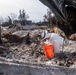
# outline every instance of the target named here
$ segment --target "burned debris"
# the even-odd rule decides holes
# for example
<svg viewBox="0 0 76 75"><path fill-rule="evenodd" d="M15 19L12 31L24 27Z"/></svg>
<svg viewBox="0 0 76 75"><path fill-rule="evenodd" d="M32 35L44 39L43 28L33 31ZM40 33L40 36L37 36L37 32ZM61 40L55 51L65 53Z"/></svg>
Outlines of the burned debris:
<svg viewBox="0 0 76 75"><path fill-rule="evenodd" d="M42 36L42 31L43 33L46 29L48 32L48 28L44 29L43 30L39 28L40 29L34 30L17 30L13 31L9 30L12 28L6 29L8 28L4 29L2 27L2 31L3 31L1 35L2 35L2 40L3 44L1 44L0 49L0 55L1 57L5 57L7 59L11 59L15 60L16 59L24 61L32 62L35 63L33 62L39 63L43 63L47 65L46 63L50 60L50 62L52 62L53 65L63 66L68 67L72 67L70 66L75 65L76 59L75 50L76 52L75 48L76 48L75 42L71 42L67 44L64 46L64 48L63 52L61 52L57 54L56 53L53 59L54 60L46 58L44 48L43 49L44 41L41 39L43 39ZM50 30L49 28L49 31L52 31L53 29ZM62 51L62 48L59 49ZM67 41L69 42L69 40ZM50 65L52 64L48 64Z"/></svg>
<svg viewBox="0 0 76 75"><path fill-rule="evenodd" d="M31 22L27 21L28 16L26 15L25 10L19 11L19 20L12 21L10 17L11 16L8 16L9 20L9 22L5 22L1 25L0 32L0 57L3 57L10 60L10 59L15 60L17 59L18 60L30 62L42 63L47 65L47 64L51 65L60 66L69 67L76 66L76 35L76 28L75 23L76 25L75 19L76 21L76 14L75 16L76 11L75 7L71 6L70 5L66 6L66 12L63 12L65 8L64 6L62 9L62 6L65 2L66 4L68 0L66 2L63 0L63 3L62 1L61 6L62 10L56 6L55 2L53 2L57 0L52 1L50 0L46 0L48 4L48 2L49 2L53 8L53 12L56 11L54 16L52 17L50 17L50 16L52 12L49 12L49 20L47 17L49 24L48 26L47 23L48 22L41 23L47 25L43 25L42 26L40 21L39 25L32 24ZM50 46L46 49L44 49L44 46ZM46 37L46 36L49 32L50 36ZM58 53L54 52L57 50ZM51 53L52 57L50 57L50 55ZM45 19L46 19L46 14L45 17L44 15ZM51 50L48 48L51 47ZM41 0L39 1L44 1L42 0ZM51 26L50 24L51 22ZM48 53L50 54L47 54Z"/></svg>

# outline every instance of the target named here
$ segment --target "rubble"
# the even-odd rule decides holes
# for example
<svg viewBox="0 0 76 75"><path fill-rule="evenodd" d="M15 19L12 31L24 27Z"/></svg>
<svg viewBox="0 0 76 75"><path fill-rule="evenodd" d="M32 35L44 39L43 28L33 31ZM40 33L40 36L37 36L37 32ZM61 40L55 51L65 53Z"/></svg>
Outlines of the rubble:
<svg viewBox="0 0 76 75"><path fill-rule="evenodd" d="M74 41L76 40L76 33L75 33L71 35L67 38Z"/></svg>
<svg viewBox="0 0 76 75"><path fill-rule="evenodd" d="M10 32L3 34L3 38L7 39L9 43L20 43L24 41L25 38L26 40L29 32L25 31L27 32L19 31L17 31L12 33Z"/></svg>
<svg viewBox="0 0 76 75"><path fill-rule="evenodd" d="M3 46L0 46L0 54L3 54L6 50L7 49Z"/></svg>
<svg viewBox="0 0 76 75"><path fill-rule="evenodd" d="M6 39L3 39L4 42L2 46L0 46L0 56L5 58L8 59L12 60L10 59L17 60L15 59L23 61L25 62L26 61L31 62L35 63L33 62L39 63L43 63L47 65L63 66L68 67L72 67L76 65L76 47L75 43L76 41L70 41L69 39L70 44L69 42L68 45L64 45L64 49L63 52L56 54L55 53L55 57L53 59L49 59L45 57L45 55L42 42L41 40L42 40L41 36L41 32L45 31L41 29L37 30L27 30L23 31L25 30L20 30L10 33L9 32L4 34L3 37L6 37ZM62 48L59 49L62 51ZM19 42L21 43L18 43Z"/></svg>

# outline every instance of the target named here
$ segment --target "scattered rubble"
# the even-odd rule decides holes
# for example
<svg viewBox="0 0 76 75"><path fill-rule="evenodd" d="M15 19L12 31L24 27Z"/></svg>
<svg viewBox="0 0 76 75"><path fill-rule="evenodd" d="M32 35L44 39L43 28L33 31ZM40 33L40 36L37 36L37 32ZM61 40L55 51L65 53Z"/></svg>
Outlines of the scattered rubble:
<svg viewBox="0 0 76 75"><path fill-rule="evenodd" d="M9 32L7 33L2 34L3 38L6 38L2 40L5 42L0 46L0 56L5 58L8 59L13 59L13 60L17 59L19 60L31 62L44 63L47 65L54 65L61 66L70 67L74 67L76 64L76 44L75 46L76 41L70 41L69 39L69 43L66 45L64 45L64 49L63 52L56 54L55 53L55 57L52 59L47 59L45 56L45 54L43 48L43 44L41 42L42 38L41 37L41 32L45 30L40 29L38 30L27 30L23 31L25 30L20 30L10 33ZM61 47L60 49L62 50Z"/></svg>

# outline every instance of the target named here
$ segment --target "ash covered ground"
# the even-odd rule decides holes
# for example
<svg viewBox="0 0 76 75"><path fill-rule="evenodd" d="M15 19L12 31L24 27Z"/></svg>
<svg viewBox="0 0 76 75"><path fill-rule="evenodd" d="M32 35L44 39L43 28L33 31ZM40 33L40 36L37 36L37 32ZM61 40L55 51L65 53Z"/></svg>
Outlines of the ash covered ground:
<svg viewBox="0 0 76 75"><path fill-rule="evenodd" d="M43 63L47 65L61 66L70 67L76 67L76 41L66 40L69 42L66 44L64 44L64 48L62 52L62 47L60 47L61 52L57 54L54 55L56 56L52 59L49 59L45 57L45 55L44 51L43 46L40 42L42 38L40 36L41 32L45 30L45 28L43 29L23 30L17 30L5 28L2 28L2 36L4 37L5 34L10 34L8 36L11 37L12 36L9 36L10 35L17 35L19 39L16 44L16 42L14 42L15 41L14 38L15 39L17 40L16 36L15 38L13 37L11 40L10 38L7 39L9 40L5 39L2 38L3 42L4 43L0 45L0 57L3 57L7 59L17 60L15 59L20 60L25 62L27 61L31 63L31 62L35 63L33 62L38 63ZM27 37L27 36L28 32L31 38L30 39L30 43L27 43L28 38ZM14 41L10 41L12 40L13 38L13 40ZM46 29L48 29L47 27ZM9 33L10 32L12 33ZM19 41L21 42L18 42Z"/></svg>

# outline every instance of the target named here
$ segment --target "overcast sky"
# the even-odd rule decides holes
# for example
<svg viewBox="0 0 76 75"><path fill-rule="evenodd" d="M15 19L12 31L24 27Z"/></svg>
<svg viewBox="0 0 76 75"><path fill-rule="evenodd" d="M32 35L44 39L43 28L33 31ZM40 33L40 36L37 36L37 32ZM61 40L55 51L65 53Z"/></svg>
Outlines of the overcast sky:
<svg viewBox="0 0 76 75"><path fill-rule="evenodd" d="M11 14L9 13L15 13L15 14L19 15L19 9L24 9L27 14L29 15L29 19L30 19L36 22L39 21L43 19L43 15L47 13L46 12L48 8L44 5L38 0L0 0L0 16L6 17L7 16Z"/></svg>

